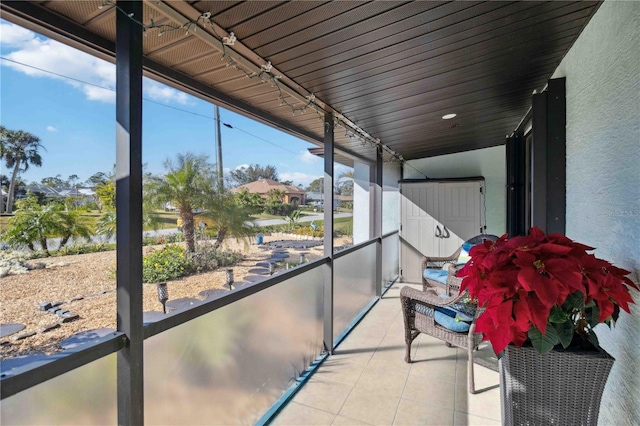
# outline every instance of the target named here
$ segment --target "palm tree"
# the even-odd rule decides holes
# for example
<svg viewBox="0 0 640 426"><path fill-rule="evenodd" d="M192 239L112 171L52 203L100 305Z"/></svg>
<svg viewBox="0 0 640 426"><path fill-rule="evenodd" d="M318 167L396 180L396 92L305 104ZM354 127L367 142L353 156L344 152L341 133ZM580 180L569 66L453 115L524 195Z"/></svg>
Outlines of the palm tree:
<svg viewBox="0 0 640 426"><path fill-rule="evenodd" d="M13 209L14 196L16 179L20 171L26 171L30 164L38 166L42 166L42 159L38 151L41 148L45 149L40 143L40 139L36 136L28 132L22 131L11 131L0 125L0 155L6 164L7 168L13 168L7 198L6 212L11 213Z"/></svg>
<svg viewBox="0 0 640 426"><path fill-rule="evenodd" d="M191 153L177 155L175 162L169 159L165 161L164 166L167 172L164 176L151 176L145 184L145 195L153 205L160 206L167 202L175 206L182 221L182 230L188 251L195 252L195 244L194 209L203 207L207 197L216 186L216 179L212 167L207 161L207 156L198 156Z"/></svg>
<svg viewBox="0 0 640 426"><path fill-rule="evenodd" d="M86 219L76 210L72 210L68 211L59 211L59 232L61 239L59 246L59 249L66 245L70 238L75 237L82 237L89 243L93 234L90 227L89 227Z"/></svg>
<svg viewBox="0 0 640 426"><path fill-rule="evenodd" d="M51 203L43 206L38 204L37 197L30 194L27 198L18 201L16 204L18 208L14 217L9 220L8 230L2 234L2 238L11 246L17 246L26 245L31 251L35 251L34 242L39 243L46 256L50 255L48 250L47 239L62 234L63 228L60 214L63 207L57 203Z"/></svg>
<svg viewBox="0 0 640 426"><path fill-rule="evenodd" d="M214 251L219 248L226 237L232 237L239 238L248 237L254 234L253 229L247 223L251 220L250 213L250 209L244 207L237 202L237 198L232 194L228 192L219 193L211 190L207 195L206 199L204 203L205 211L202 215L208 218L218 230L216 238L212 247Z"/></svg>

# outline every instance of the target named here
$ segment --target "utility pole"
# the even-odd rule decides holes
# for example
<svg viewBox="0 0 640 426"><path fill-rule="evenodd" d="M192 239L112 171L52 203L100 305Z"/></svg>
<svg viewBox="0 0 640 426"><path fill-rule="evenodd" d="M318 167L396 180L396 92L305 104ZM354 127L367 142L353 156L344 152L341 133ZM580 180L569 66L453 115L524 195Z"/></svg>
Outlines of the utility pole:
<svg viewBox="0 0 640 426"><path fill-rule="evenodd" d="M219 109L218 105L214 105L214 111L216 127L216 132L217 154L217 167L219 183L219 188L222 192L224 179L223 175L222 154L221 132L220 123L220 118Z"/></svg>

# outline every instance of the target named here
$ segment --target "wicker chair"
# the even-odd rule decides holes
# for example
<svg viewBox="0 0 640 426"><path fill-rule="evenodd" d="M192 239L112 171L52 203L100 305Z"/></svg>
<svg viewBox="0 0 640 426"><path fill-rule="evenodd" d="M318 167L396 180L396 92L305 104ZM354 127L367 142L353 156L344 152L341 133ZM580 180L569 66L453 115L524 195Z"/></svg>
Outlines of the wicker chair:
<svg viewBox="0 0 640 426"><path fill-rule="evenodd" d="M406 350L405 361L411 364L411 344L420 333L427 334L443 341L449 346L456 346L467 350L468 356L468 389L470 393L475 394L475 386L473 364L473 350L477 348L482 339L482 335L475 332L475 321L482 311L478 308L467 333L454 332L436 323L434 319L434 307L449 307L454 304L462 302L468 295L467 290L458 295L462 278L455 277L455 269L452 264L449 269L449 275L447 281L447 291L457 294L448 298L441 297L433 290L422 291L406 286L401 289L401 301L404 318Z"/></svg>
<svg viewBox="0 0 640 426"><path fill-rule="evenodd" d="M424 271L427 269L440 269L448 263L455 264L460 255L462 250L462 246L449 256L443 257L433 257L423 256L421 263L421 273L423 288L423 292L432 289L452 296L452 294L443 283L430 279L424 277ZM464 242L464 244L468 244L475 245L487 240L492 241L496 241L498 236L487 234L480 234Z"/></svg>

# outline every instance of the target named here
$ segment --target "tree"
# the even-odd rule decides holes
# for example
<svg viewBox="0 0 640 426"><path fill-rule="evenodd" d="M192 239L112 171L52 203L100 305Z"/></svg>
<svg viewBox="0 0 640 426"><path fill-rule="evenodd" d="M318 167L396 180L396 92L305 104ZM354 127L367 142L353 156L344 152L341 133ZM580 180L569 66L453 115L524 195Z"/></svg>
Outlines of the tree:
<svg viewBox="0 0 640 426"><path fill-rule="evenodd" d="M45 254L49 256L47 239L54 237L61 237L60 248L64 247L70 238L80 236L89 240L92 234L90 228L77 211L65 212L62 204L54 202L43 205L39 204L36 196L31 193L25 198L16 202L17 210L14 217L9 220L9 229L1 236L7 243L13 246L26 245L30 250L35 251L34 243L38 242Z"/></svg>
<svg viewBox="0 0 640 426"><path fill-rule="evenodd" d="M164 176L150 176L145 186L145 195L151 204L159 207L169 202L176 207L182 223L182 230L185 239L187 250L191 252L195 252L195 231L193 209L203 207L207 199L207 195L211 194L216 188L217 179L212 167L207 161L207 156L197 156L191 153L177 155L175 162L169 159L165 161L164 166L167 172Z"/></svg>
<svg viewBox="0 0 640 426"><path fill-rule="evenodd" d="M88 224L87 219L80 214L77 210L71 210L67 211L59 211L58 233L61 238L59 249L65 246L72 237L82 237L89 243L93 234Z"/></svg>
<svg viewBox="0 0 640 426"><path fill-rule="evenodd" d="M251 193L245 188L243 188L235 194L236 202L239 206L247 210L249 214L259 214L263 212L265 205L265 199L259 194L255 193Z"/></svg>
<svg viewBox="0 0 640 426"><path fill-rule="evenodd" d="M345 195L353 195L354 179L354 170L349 170L351 171L347 171L340 173L338 177L335 184L336 188L335 190L336 194Z"/></svg>
<svg viewBox="0 0 640 426"><path fill-rule="evenodd" d="M8 169L13 169L8 192L6 209L7 213L11 213L13 209L16 179L20 171L26 171L31 164L40 167L42 164L42 159L38 151L40 148L44 149L40 142L39 138L31 133L19 130L17 131L8 130L4 126L0 126L0 155L5 162Z"/></svg>
<svg viewBox="0 0 640 426"><path fill-rule="evenodd" d="M107 180L100 184L95 187L96 197L97 204L100 211L105 210L115 209L116 191L115 183L111 180Z"/></svg>
<svg viewBox="0 0 640 426"><path fill-rule="evenodd" d="M85 183L85 185L89 186L93 188L94 188L109 181L109 177L105 173L101 172L97 172L90 177L89 178Z"/></svg>
<svg viewBox="0 0 640 426"><path fill-rule="evenodd" d="M47 187L64 187L68 186L68 182L62 179L61 175L59 174L54 177L46 177L41 179L41 185Z"/></svg>
<svg viewBox="0 0 640 426"><path fill-rule="evenodd" d="M313 180L306 189L306 191L311 192L323 192L324 179L322 178L323 177Z"/></svg>
<svg viewBox="0 0 640 426"><path fill-rule="evenodd" d="M248 237L254 233L253 229L247 224L251 219L248 209L238 204L237 199L234 195L226 191L222 192L216 192L215 190L208 192L204 205L205 211L203 215L211 220L217 229L217 235L213 247L213 251L219 248L226 237L236 237L234 238Z"/></svg>
<svg viewBox="0 0 640 426"><path fill-rule="evenodd" d="M236 182L238 185L242 185L259 180L260 178L278 181L278 175L275 166L269 165L263 167L256 164L246 167L242 167L232 171L230 173L232 180Z"/></svg>
<svg viewBox="0 0 640 426"><path fill-rule="evenodd" d="M284 196L286 195L286 191L276 189L272 189L267 192L267 203L270 204L282 204Z"/></svg>

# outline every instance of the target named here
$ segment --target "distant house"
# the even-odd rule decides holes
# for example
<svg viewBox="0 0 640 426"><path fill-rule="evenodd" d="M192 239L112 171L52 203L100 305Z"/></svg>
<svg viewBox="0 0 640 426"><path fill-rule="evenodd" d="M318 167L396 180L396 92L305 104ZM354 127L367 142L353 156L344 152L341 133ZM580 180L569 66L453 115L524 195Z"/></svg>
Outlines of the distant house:
<svg viewBox="0 0 640 426"><path fill-rule="evenodd" d="M259 179L259 180L231 189L231 191L235 193L245 189L250 193L256 193L260 195L264 198L268 198L269 191L276 190L284 192L282 202L297 205L303 204L305 201L305 191L295 186L287 185L277 181L269 179Z"/></svg>
<svg viewBox="0 0 640 426"><path fill-rule="evenodd" d="M320 192L306 192L306 199L308 204L319 207L323 206L324 200L324 194ZM353 196L341 195L335 194L333 198L333 210L336 210L338 207L340 202L353 202Z"/></svg>
<svg viewBox="0 0 640 426"><path fill-rule="evenodd" d="M69 197L76 197L80 205L90 202L94 202L96 199L95 191L91 188L83 188L79 187L75 188L53 187L42 186L37 184L35 185L27 185L22 187L20 193L16 194L16 198L24 198L29 191L35 194L41 194L44 198L53 199L63 199Z"/></svg>

